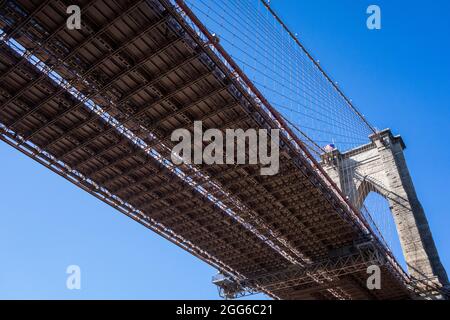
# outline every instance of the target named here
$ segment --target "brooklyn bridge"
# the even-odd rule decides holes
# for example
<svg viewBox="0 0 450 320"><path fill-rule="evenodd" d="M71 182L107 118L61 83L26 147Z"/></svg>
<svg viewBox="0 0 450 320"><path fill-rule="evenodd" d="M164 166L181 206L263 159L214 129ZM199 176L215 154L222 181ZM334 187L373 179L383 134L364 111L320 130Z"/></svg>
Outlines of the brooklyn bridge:
<svg viewBox="0 0 450 320"><path fill-rule="evenodd" d="M193 0L39 0L7 0L0 3L0 139L100 200L217 269L218 274L213 280L223 298L231 299L261 292L274 299L376 299L447 299L449 295L447 274L441 262L423 209L416 193L403 152L406 146L402 138L389 129L378 130L363 115L265 0L223 1ZM279 129L279 173L272 175L261 175L262 164L176 164L171 160L174 144L170 136L177 128L192 131L195 121L202 121L204 129ZM388 239L364 200L374 192L388 201L407 267L403 268L393 253ZM375 265L381 272L382 286L375 291L367 287L368 270ZM68 28L69 5L80 9L80 27Z"/></svg>

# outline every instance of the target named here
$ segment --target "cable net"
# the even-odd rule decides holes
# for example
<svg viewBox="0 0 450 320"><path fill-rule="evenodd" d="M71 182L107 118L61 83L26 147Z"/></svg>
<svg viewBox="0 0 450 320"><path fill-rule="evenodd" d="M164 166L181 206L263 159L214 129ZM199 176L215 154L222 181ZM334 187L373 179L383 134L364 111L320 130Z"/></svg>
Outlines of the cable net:
<svg viewBox="0 0 450 320"><path fill-rule="evenodd" d="M268 4L262 0L232 0L222 1L200 0L186 0L185 2L206 26L218 39L220 43L266 98L283 116L317 158L325 146L333 145L341 151L345 151L369 142L368 136L372 133L371 127L354 108L351 103L323 71L319 65L296 39L268 8Z"/></svg>

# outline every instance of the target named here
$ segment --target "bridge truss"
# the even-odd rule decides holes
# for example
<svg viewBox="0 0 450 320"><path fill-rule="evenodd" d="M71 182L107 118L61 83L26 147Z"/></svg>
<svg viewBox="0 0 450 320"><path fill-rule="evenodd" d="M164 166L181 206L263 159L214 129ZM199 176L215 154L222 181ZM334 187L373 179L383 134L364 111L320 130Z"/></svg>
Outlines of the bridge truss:
<svg viewBox="0 0 450 320"><path fill-rule="evenodd" d="M2 1L0 9L0 131L2 140L106 203L216 268L228 282L223 291L225 297L236 297L247 292L262 292L277 299L410 299L418 296L414 282L403 270L363 216L353 206L323 170L308 146L311 141L299 138L298 133L257 88L240 67L183 1L156 0L30 1ZM181 127L191 131L196 120L202 120L205 128L281 129L280 174L273 176L260 176L260 165L231 166L223 165L175 165L170 161L173 144L170 139L172 131ZM382 291L369 291L365 284L367 267L374 264L381 266L383 281ZM82 30L66 29L66 6L77 3L82 10Z"/></svg>

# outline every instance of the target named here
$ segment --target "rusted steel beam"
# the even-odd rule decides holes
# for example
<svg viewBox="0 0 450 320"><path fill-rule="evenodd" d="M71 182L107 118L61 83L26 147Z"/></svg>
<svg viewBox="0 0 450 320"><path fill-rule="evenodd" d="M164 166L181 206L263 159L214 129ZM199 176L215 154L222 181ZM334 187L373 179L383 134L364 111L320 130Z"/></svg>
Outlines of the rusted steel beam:
<svg viewBox="0 0 450 320"><path fill-rule="evenodd" d="M51 31L49 36L41 42L41 44L36 48L30 51L30 54L34 54L38 52L36 51L42 50L46 44L50 42L53 38L57 36L57 34L67 28L66 22L64 20L64 23L58 26L55 30ZM14 65L0 76L0 82L2 81L23 64L24 64L24 61L20 61L18 64ZM82 14L89 10L90 7L94 5L97 0L92 0L94 1L91 1L82 8L81 12ZM45 8L47 6L40 6L37 11L39 11ZM15 34L9 34L8 38L13 38ZM30 15L29 18L33 18L33 15ZM50 1L46 1L45 3Z"/></svg>
<svg viewBox="0 0 450 320"><path fill-rule="evenodd" d="M122 77L127 75L133 71L129 69L125 69L122 73L118 75L110 82L106 85L101 88L95 93L85 97L80 101L69 109L62 113L59 118L76 109L83 106L85 102L96 97L104 92L108 89L117 81ZM42 107L44 105L57 97L63 93L66 93L67 91L64 87L60 87L51 95L42 101L32 109L11 124L10 127L14 127L19 122L23 120L23 119ZM10 103L19 97L27 91L32 87L47 77L47 74L42 74L40 77L23 88L0 106L0 111L4 108ZM177 41L175 41L157 52L143 60L146 62L150 60L168 48L169 48ZM151 83L155 83L168 74L163 74L156 79ZM38 129L36 132L39 132L49 125L44 125L43 127ZM56 117L52 122L57 121ZM28 139L31 137L27 137Z"/></svg>
<svg viewBox="0 0 450 320"><path fill-rule="evenodd" d="M171 98L201 81L206 79L211 75L210 71L201 75L190 82L182 86L177 88L167 95L150 103L128 117L123 121L122 125L126 127L126 124L133 120L142 115L147 111L161 103L161 102L166 101ZM87 146L96 139L112 132L117 129L112 127L105 131L104 131L99 135L92 138L83 142L82 144L75 147L57 156L58 158L63 159L81 148Z"/></svg>

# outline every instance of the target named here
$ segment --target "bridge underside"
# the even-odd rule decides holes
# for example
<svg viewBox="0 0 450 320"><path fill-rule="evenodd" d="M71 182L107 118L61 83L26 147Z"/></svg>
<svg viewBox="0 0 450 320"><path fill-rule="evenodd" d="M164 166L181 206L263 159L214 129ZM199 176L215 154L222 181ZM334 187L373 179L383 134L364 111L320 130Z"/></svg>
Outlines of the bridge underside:
<svg viewBox="0 0 450 320"><path fill-rule="evenodd" d="M170 163L171 133L178 128L193 130L193 121L202 120L205 128L281 128L279 124L243 84L239 76L230 70L210 44L205 42L181 13L167 1L78 1L82 11L82 30L66 30L66 7L76 1L24 1L7 1L0 9L1 29L20 44L1 42L0 61L0 138L97 197L205 261L242 284L277 298L288 299L408 299L414 297L406 276L377 240L372 237L361 221L326 181L311 161L286 134L282 134L280 173L274 176L260 176L260 166L175 166ZM382 265L382 290L370 291L366 288L367 267L374 264ZM33 64L38 59L52 70ZM20 55L22 45L30 54Z"/></svg>

